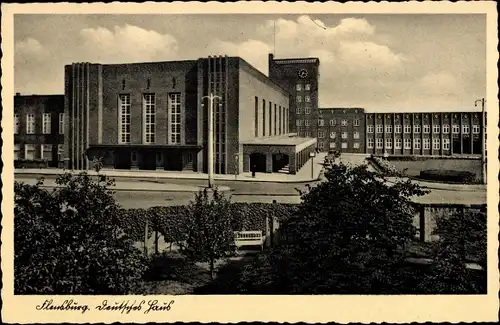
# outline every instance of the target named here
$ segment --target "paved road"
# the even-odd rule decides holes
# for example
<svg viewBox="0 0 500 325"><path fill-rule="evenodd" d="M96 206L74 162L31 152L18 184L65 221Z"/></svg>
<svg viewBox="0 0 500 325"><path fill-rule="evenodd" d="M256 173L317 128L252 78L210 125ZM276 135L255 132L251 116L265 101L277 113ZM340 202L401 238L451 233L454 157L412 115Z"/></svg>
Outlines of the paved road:
<svg viewBox="0 0 500 325"><path fill-rule="evenodd" d="M296 189L304 189L306 183L273 183L226 181L216 181L219 186L227 186L231 188L232 202L267 202L271 203L273 199L285 203L298 203L300 198ZM172 205L185 204L193 199L193 193L159 192L149 192L119 191L115 195L119 203L126 208L133 207L140 207L144 208L161 205ZM478 204L486 203L486 194L483 190L475 192L471 191L462 192L458 191L448 190L433 189L430 194L423 197L415 198L415 201L422 203L445 203ZM159 179L155 180L147 179L134 179L133 182L141 182L146 187L148 182L157 186L158 183L165 184L173 184L187 186L206 186L206 182L202 180L193 180ZM121 179L116 179L118 183ZM130 179L125 180L130 182Z"/></svg>
<svg viewBox="0 0 500 325"><path fill-rule="evenodd" d="M296 183L259 182L249 182L221 180L215 181L215 185L222 186L226 186L230 188L233 194L250 195L294 195L299 194L295 188L304 189L306 184L314 184L310 182ZM157 184L170 184L195 187L196 186L207 186L207 181L192 179L156 179L124 178L114 178L117 183L121 181L132 182L140 182L143 187L147 187L148 182L158 188ZM55 176L44 176L46 180L55 179ZM20 176L15 179L21 180L27 177Z"/></svg>
<svg viewBox="0 0 500 325"><path fill-rule="evenodd" d="M122 191L116 192L115 196L119 204L126 208L146 208L154 206L159 206L180 205L187 204L194 197L192 193L181 193L141 192L131 192ZM442 203L471 204L482 204L486 202L485 194L480 192L457 192L438 190L433 190L431 193L423 197L415 198L415 201L421 203L431 203L435 204ZM232 194L231 202L255 202L270 203L274 200L280 203L300 203L300 196L266 195L244 195Z"/></svg>

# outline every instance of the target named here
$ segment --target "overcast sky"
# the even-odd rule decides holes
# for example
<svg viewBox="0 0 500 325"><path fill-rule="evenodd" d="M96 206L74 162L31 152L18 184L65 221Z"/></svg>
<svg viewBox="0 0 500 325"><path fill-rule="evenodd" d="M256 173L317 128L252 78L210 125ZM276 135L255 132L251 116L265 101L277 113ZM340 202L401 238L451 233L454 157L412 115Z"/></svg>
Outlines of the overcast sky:
<svg viewBox="0 0 500 325"><path fill-rule="evenodd" d="M280 58L311 56L320 58L320 86L319 93L320 107L364 107L369 110L389 111L436 110L452 110L473 109L475 99L486 96L486 15L254 15L15 15L15 91L25 94L62 94L64 90L63 66L72 62L121 63L191 59L213 55L240 56L267 75L267 57L274 47L273 26L276 25L276 42L275 57Z"/></svg>

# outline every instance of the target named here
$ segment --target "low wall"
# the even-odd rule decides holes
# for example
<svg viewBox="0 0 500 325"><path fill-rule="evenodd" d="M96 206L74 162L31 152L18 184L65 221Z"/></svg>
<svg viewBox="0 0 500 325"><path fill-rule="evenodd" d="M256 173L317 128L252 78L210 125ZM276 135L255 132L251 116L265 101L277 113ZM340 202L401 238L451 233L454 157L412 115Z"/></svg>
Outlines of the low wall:
<svg viewBox="0 0 500 325"><path fill-rule="evenodd" d="M409 160L403 160L391 159L389 156L388 161L400 171L406 170L405 174L412 177L418 176L420 175L420 171L433 169L444 170L467 171L475 173L476 177L476 180L480 181L482 177L482 161L479 159L443 159Z"/></svg>
<svg viewBox="0 0 500 325"><path fill-rule="evenodd" d="M475 205L445 204L418 204L415 206L416 210L413 222L414 225L417 229L417 237L423 242L430 242L439 239L439 236L433 234L436 229L436 223L438 218L450 216L457 213L462 213L470 211L486 211L487 207L487 204Z"/></svg>

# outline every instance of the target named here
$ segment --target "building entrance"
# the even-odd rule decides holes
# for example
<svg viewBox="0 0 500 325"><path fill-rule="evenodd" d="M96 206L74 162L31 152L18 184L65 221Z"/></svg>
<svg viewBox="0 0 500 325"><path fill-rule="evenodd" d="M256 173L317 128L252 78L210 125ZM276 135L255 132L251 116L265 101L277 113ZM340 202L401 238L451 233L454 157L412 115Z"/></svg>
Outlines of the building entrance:
<svg viewBox="0 0 500 325"><path fill-rule="evenodd" d="M273 172L277 172L284 168L285 166L289 164L289 156L286 154L279 153L277 154L273 154L272 159L273 157Z"/></svg>
<svg viewBox="0 0 500 325"><path fill-rule="evenodd" d="M260 153L254 153L250 154L250 171L261 172L266 172L266 157L264 154Z"/></svg>
<svg viewBox="0 0 500 325"><path fill-rule="evenodd" d="M114 153L114 168L117 169L131 169L131 154L130 150L124 149L116 149Z"/></svg>
<svg viewBox="0 0 500 325"><path fill-rule="evenodd" d="M141 152L141 159L139 168L143 170L155 170L156 168L156 151L152 150L145 150Z"/></svg>

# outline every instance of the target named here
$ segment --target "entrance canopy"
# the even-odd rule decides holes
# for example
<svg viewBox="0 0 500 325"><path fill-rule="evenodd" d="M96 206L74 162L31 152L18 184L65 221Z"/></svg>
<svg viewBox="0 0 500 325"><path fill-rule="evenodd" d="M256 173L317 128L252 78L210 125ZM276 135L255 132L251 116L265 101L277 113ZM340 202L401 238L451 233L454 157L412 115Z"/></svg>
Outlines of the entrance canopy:
<svg viewBox="0 0 500 325"><path fill-rule="evenodd" d="M253 171L270 173L279 171L294 174L298 171L309 158L309 153L316 150L317 139L313 138L307 138L299 137L293 134L287 135L252 139L247 141L242 141L244 158L242 167L244 172Z"/></svg>
<svg viewBox="0 0 500 325"><path fill-rule="evenodd" d="M316 138L309 138L299 137L294 134L290 134L286 135L272 137L258 138L246 141L242 141L242 144L249 149L256 146L259 147L265 146L272 147L268 149L274 152L281 149L285 149L291 152L298 153L302 151L302 150L311 146L315 146L317 142Z"/></svg>

